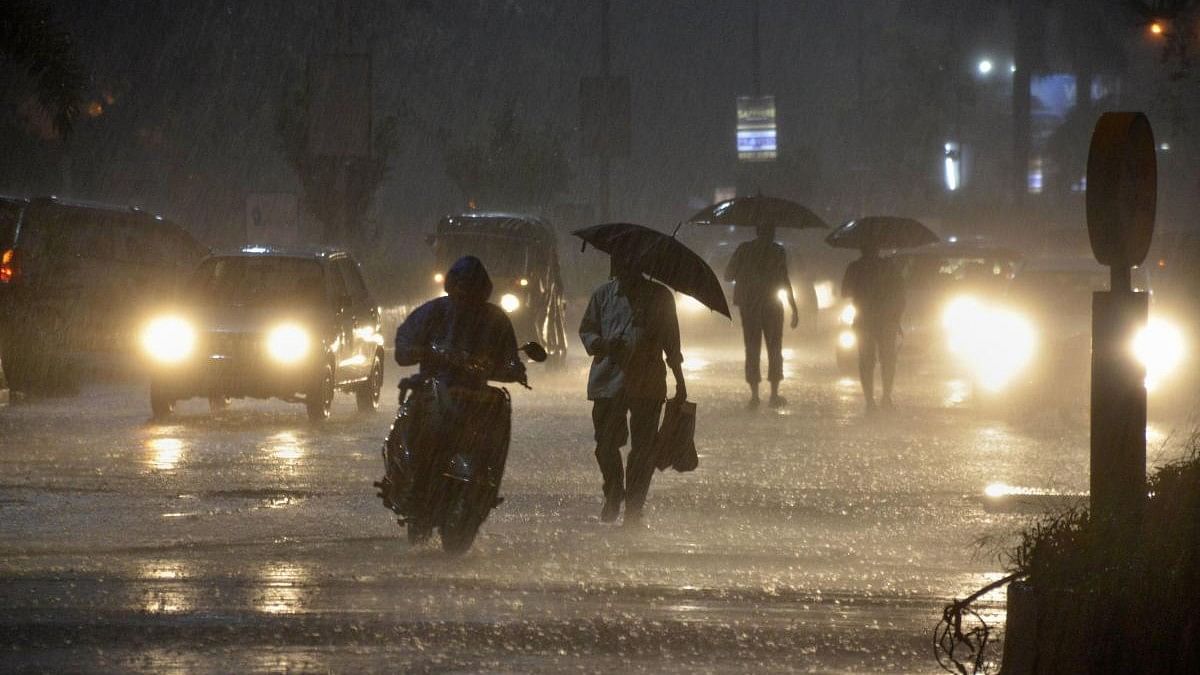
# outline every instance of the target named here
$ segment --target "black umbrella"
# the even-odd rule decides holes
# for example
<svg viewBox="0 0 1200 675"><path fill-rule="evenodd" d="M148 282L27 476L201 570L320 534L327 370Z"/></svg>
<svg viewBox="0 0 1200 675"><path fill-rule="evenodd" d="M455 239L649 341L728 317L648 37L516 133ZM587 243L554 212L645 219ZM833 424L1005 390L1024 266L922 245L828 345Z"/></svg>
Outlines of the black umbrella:
<svg viewBox="0 0 1200 675"><path fill-rule="evenodd" d="M872 216L849 221L840 226L826 237L826 242L833 247L859 249L869 246L873 246L879 249L891 249L912 248L939 242L939 236L915 219L885 216Z"/></svg>
<svg viewBox="0 0 1200 675"><path fill-rule="evenodd" d="M819 216L809 209L797 203L783 199L758 195L726 200L705 208L691 217L688 222L700 225L714 225L756 227L762 225L793 229L820 228L826 229L830 227Z"/></svg>
<svg viewBox="0 0 1200 675"><path fill-rule="evenodd" d="M584 241L584 249L589 244L615 258L625 261L643 273L679 292L691 296L709 308L731 318L731 314L719 280L709 265L698 255L672 236L640 225L624 223L609 223L577 230L573 234Z"/></svg>

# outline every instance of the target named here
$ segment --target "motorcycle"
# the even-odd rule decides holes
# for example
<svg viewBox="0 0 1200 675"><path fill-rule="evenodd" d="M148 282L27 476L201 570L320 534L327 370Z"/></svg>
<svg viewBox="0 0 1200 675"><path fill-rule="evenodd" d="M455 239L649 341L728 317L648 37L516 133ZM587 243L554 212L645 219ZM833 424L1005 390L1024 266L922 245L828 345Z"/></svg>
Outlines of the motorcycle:
<svg viewBox="0 0 1200 675"><path fill-rule="evenodd" d="M374 483L378 496L406 530L410 544L426 543L437 528L444 552L457 555L469 550L484 520L504 499L498 495L509 448L511 425L511 399L506 389L485 384L493 370L491 362L436 346L434 352L439 361L467 381L480 382L480 386L454 386L441 379L417 375L401 380L399 410L381 451L385 470L384 478ZM519 349L534 362L545 362L548 353L537 343L529 342Z"/></svg>

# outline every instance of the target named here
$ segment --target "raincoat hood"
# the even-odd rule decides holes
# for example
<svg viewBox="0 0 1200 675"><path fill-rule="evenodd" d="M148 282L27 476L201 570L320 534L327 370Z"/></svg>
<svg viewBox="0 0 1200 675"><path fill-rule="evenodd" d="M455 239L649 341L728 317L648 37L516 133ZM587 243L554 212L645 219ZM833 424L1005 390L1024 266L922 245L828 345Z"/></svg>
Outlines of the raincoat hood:
<svg viewBox="0 0 1200 675"><path fill-rule="evenodd" d="M483 263L476 256L464 256L456 261L447 272L444 284L444 290L452 299L474 302L487 302L493 292L493 285Z"/></svg>

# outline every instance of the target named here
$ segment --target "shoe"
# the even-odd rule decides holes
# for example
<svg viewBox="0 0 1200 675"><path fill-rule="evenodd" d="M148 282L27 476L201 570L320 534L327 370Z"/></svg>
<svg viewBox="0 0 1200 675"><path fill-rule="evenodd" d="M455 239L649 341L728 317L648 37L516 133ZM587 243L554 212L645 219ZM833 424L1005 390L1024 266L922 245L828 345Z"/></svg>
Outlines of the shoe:
<svg viewBox="0 0 1200 675"><path fill-rule="evenodd" d="M885 397L881 402L880 406L882 410L888 411L892 411L895 409L895 405L890 397Z"/></svg>
<svg viewBox="0 0 1200 675"><path fill-rule="evenodd" d="M607 523L614 522L617 518L621 511L622 499L619 497L606 498L600 516L600 521Z"/></svg>
<svg viewBox="0 0 1200 675"><path fill-rule="evenodd" d="M747 404L747 409L753 410L758 408L761 402L758 397L752 397Z"/></svg>
<svg viewBox="0 0 1200 675"><path fill-rule="evenodd" d="M771 397L768 404L769 407L775 409L779 408L786 407L788 403L787 399L781 396L776 395Z"/></svg>
<svg viewBox="0 0 1200 675"><path fill-rule="evenodd" d="M868 417L873 416L877 413L878 409L873 399L867 399L865 407L865 413Z"/></svg>

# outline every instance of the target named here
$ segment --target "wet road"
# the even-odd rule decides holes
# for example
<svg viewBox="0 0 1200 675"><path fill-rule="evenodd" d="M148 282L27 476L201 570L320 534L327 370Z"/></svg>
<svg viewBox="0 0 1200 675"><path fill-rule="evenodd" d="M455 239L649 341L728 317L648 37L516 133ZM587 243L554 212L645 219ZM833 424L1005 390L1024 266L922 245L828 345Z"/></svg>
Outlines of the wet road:
<svg viewBox="0 0 1200 675"><path fill-rule="evenodd" d="M450 560L434 548L410 549L370 486L380 473L379 446L390 420L392 395L379 415L358 415L349 396L339 397L332 421L318 428L306 423L301 405L242 401L212 417L202 401L185 403L170 424L151 424L142 387L111 383L90 388L78 399L23 402L0 408L0 672L53 669L142 672L361 671L705 671L938 672L930 637L943 603L1000 575L1003 567L979 540L1013 532L1040 510L1069 499L989 498L986 486L1000 484L1068 495L1086 490L1087 428L1052 418L1020 427L972 409L962 383L909 370L902 372L897 413L864 421L856 382L837 376L827 352L790 355L787 410L745 410L739 356L730 350L687 349L690 393L700 406L700 469L692 474L659 473L651 490L648 532L630 532L598 522L599 479L591 451L589 409L582 399L584 362L554 380L534 371L534 391L514 392L515 421L504 503L487 522L471 554ZM1168 432L1154 429L1152 447Z"/></svg>

